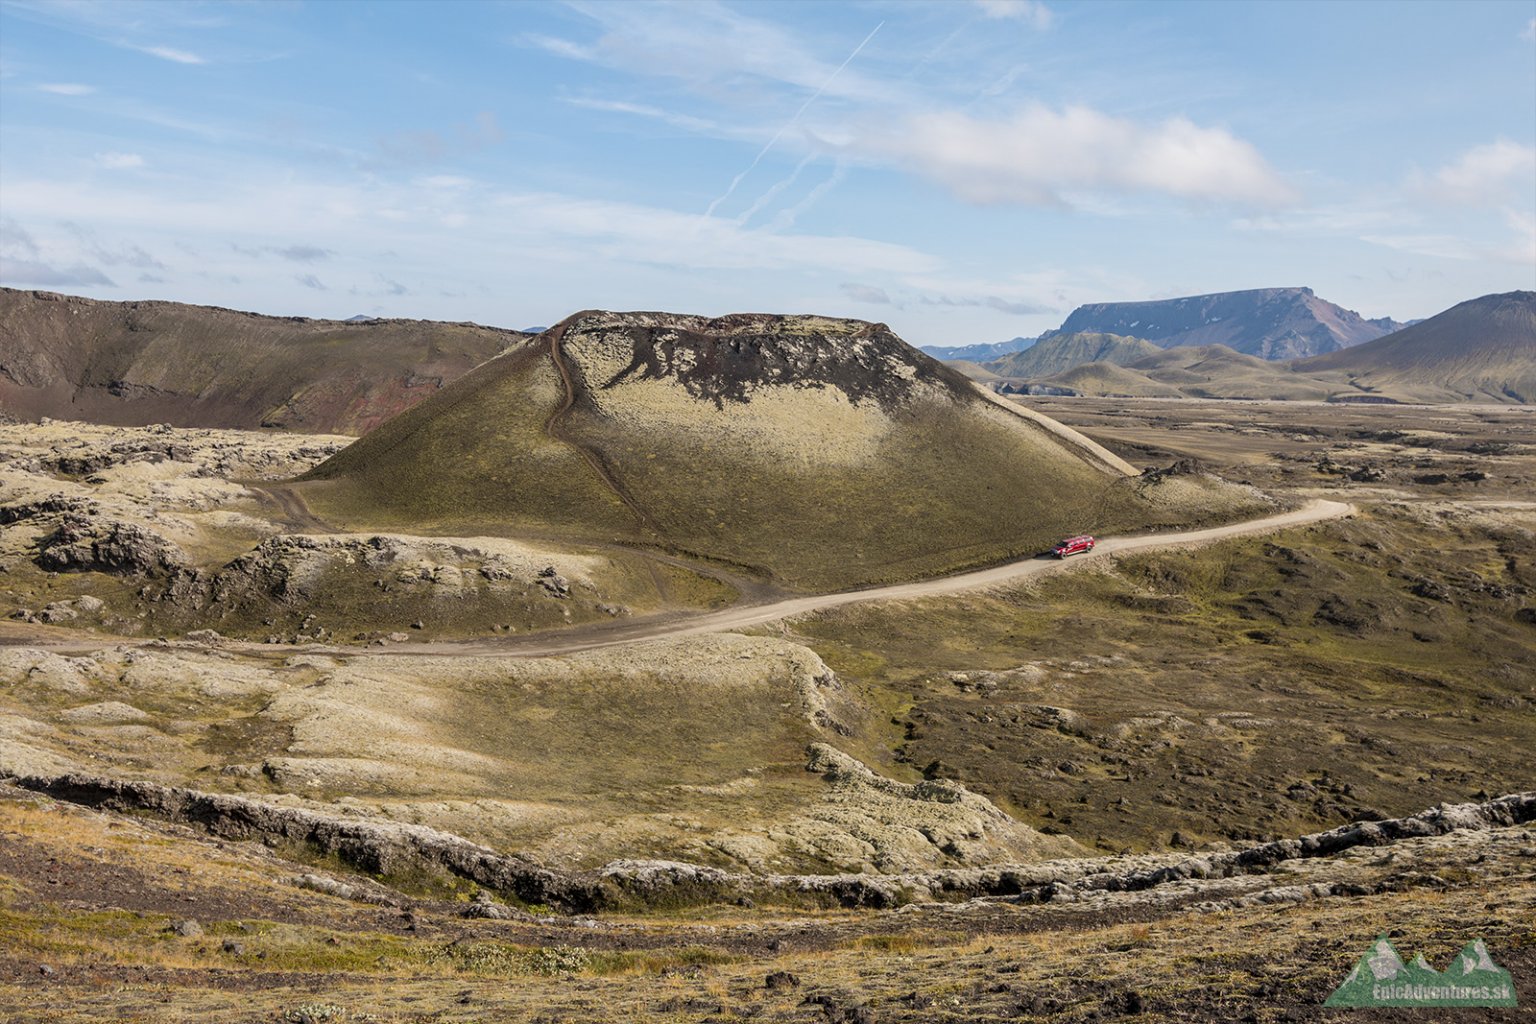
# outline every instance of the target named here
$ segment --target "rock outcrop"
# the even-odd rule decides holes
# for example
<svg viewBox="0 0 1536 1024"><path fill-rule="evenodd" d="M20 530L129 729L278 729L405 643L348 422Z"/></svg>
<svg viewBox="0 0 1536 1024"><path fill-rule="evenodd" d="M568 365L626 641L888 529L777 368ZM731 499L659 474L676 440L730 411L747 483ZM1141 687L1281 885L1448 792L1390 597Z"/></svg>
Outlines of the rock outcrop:
<svg viewBox="0 0 1536 1024"><path fill-rule="evenodd" d="M1357 847L1374 847L1461 831L1504 828L1536 821L1536 792L1515 793L1485 802L1439 806L1409 817L1352 824L1310 835L1194 857L1132 859L1129 868L1107 858L1055 860L1032 865L1007 865L896 874L754 875L671 861L619 860L596 872L557 872L428 827L349 818L242 797L84 774L42 775L13 773L0 766L0 776L22 789L85 806L144 813L169 821L194 825L221 837L240 839L279 838L302 843L376 876L421 869L442 871L520 899L578 913L636 905L671 906L756 899L803 900L852 907L893 907L916 898L961 899L1007 896L1026 902L1074 901L1086 894L1141 891L1180 882L1266 872L1284 861L1331 857ZM841 758L828 761L837 771L847 768Z"/></svg>

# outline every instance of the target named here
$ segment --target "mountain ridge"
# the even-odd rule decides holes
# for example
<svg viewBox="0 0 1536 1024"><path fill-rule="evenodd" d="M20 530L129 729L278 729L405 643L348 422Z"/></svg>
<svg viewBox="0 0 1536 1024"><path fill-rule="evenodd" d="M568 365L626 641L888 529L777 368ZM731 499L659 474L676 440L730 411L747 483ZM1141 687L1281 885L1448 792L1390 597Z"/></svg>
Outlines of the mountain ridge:
<svg viewBox="0 0 1536 1024"><path fill-rule="evenodd" d="M1340 373L1354 388L1402 401L1462 401L1482 398L1502 402L1536 403L1536 290L1489 294L1457 304L1446 311L1361 346L1293 363L1297 373Z"/></svg>
<svg viewBox="0 0 1536 1024"><path fill-rule="evenodd" d="M253 428L272 427L312 433L362 433L418 401L525 336L520 332L474 324L399 319L331 320L279 316L158 300L112 302L43 291L0 288L0 409L20 418L84 419L126 427L164 422L181 426Z"/></svg>
<svg viewBox="0 0 1536 1024"><path fill-rule="evenodd" d="M1087 363L1102 362L1124 365L1160 352L1159 347L1142 339L1102 333L1059 333L1048 336L1030 348L984 364L986 370L1008 378L1028 378L1053 376Z"/></svg>
<svg viewBox="0 0 1536 1024"><path fill-rule="evenodd" d="M1338 350L1383 336L1401 325L1387 317L1368 321L1355 312L1318 298L1309 286L1223 292L1161 300L1086 304L1075 309L1057 330L1042 335L1042 340L1055 334L1108 333L1140 338L1164 348L1222 344L1238 352L1273 360L1300 358Z"/></svg>
<svg viewBox="0 0 1536 1024"><path fill-rule="evenodd" d="M948 362L963 361L982 363L999 358L1011 353L1026 350L1037 342L1038 338L1018 336L1007 341L996 343L983 343L960 346L940 346L930 345L918 346L919 350L937 359Z"/></svg>

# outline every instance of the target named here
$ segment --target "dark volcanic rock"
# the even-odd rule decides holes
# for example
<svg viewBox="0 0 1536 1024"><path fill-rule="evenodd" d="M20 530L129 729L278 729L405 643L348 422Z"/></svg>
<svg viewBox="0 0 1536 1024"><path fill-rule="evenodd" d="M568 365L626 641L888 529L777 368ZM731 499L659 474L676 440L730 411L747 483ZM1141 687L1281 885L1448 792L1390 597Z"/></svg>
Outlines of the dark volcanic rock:
<svg viewBox="0 0 1536 1024"><path fill-rule="evenodd" d="M137 525L114 520L93 519L70 512L63 517L57 530L42 542L37 560L39 566L50 571L89 571L156 576L173 575L186 569L187 558L180 548L162 536Z"/></svg>
<svg viewBox="0 0 1536 1024"><path fill-rule="evenodd" d="M754 386L837 387L854 403L872 399L889 413L904 404L913 390L910 382L922 376L962 396L972 391L966 377L903 343L886 325L808 316L736 314L716 318L642 313L584 313L571 318L557 329L565 346L578 344L627 345L631 351L627 366L608 379L588 382L597 389L614 388L628 379L675 378L690 395L723 409L725 402L749 403Z"/></svg>

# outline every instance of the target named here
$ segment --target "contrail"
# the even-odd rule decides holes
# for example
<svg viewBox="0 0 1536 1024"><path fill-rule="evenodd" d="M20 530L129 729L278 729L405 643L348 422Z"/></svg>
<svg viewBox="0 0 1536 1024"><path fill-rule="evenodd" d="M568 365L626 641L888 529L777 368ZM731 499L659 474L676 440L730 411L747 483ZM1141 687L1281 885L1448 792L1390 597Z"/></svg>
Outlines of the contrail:
<svg viewBox="0 0 1536 1024"><path fill-rule="evenodd" d="M836 162L831 176L813 189L794 207L780 212L769 227L770 231L781 231L793 226L799 216L806 211L846 177L846 163L840 157Z"/></svg>
<svg viewBox="0 0 1536 1024"><path fill-rule="evenodd" d="M787 177L772 186L742 214L736 218L736 225L743 225L785 189L796 181L802 172L819 154L814 150L807 154Z"/></svg>
<svg viewBox="0 0 1536 1024"><path fill-rule="evenodd" d="M742 181L760 162L786 132L796 124L808 108L835 80L838 76L872 39L884 24L883 19L801 107L797 112L760 151L748 167L736 176L724 194L713 201L706 211L706 217L712 216L718 206L731 196Z"/></svg>

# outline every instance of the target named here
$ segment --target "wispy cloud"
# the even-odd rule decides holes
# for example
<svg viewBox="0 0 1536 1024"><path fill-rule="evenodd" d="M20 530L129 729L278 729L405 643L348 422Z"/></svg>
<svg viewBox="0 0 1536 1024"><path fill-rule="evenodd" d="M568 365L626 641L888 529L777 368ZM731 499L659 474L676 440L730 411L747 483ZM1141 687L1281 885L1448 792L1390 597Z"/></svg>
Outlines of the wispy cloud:
<svg viewBox="0 0 1536 1024"><path fill-rule="evenodd" d="M92 86L80 83L45 83L37 86L38 91L63 96L83 96L93 94L97 90Z"/></svg>
<svg viewBox="0 0 1536 1024"><path fill-rule="evenodd" d="M954 111L916 114L894 129L868 135L855 143L864 151L942 183L962 199L979 204L1069 205L1066 195L1073 190L1154 193L1188 200L1283 206L1299 196L1251 144L1220 128L1201 127L1182 117L1146 124L1079 106L1058 111L1035 103L1003 120L982 119Z"/></svg>
<svg viewBox="0 0 1536 1024"><path fill-rule="evenodd" d="M563 102L580 108L604 112L622 113L655 120L689 131L711 134L721 132L722 128L718 123L707 119L662 109L647 104L582 97L564 97Z"/></svg>
<svg viewBox="0 0 1536 1024"><path fill-rule="evenodd" d="M840 286L843 293L853 300L866 303L890 305L892 301L887 292L881 288L854 282L845 282Z"/></svg>
<svg viewBox="0 0 1536 1024"><path fill-rule="evenodd" d="M30 233L11 217L2 217L0 221L0 255L19 253L33 258L39 254L39 247Z"/></svg>
<svg viewBox="0 0 1536 1024"><path fill-rule="evenodd" d="M140 154L109 151L95 154L93 158L96 164L106 169L119 170L137 169L145 166L145 159Z"/></svg>
<svg viewBox="0 0 1536 1024"><path fill-rule="evenodd" d="M1474 248L1463 239L1452 235L1427 233L1417 234L1391 233L1373 233L1360 236L1362 240L1399 251L1420 255L1459 260L1472 260L1476 254Z"/></svg>
<svg viewBox="0 0 1536 1024"><path fill-rule="evenodd" d="M384 289L384 294L392 296L402 296L410 293L406 286L397 281L391 279L382 274L376 274L375 276Z"/></svg>
<svg viewBox="0 0 1536 1024"><path fill-rule="evenodd" d="M750 164L734 178L724 193L710 204L705 215L713 215L716 208L730 196L750 172L755 168L786 132L795 126L814 102L833 85L838 77L868 44L884 25L883 21L874 27L837 68L833 69L828 76L802 104L791 118L781 126L762 148Z"/></svg>
<svg viewBox="0 0 1536 1024"><path fill-rule="evenodd" d="M310 263L325 261L335 254L332 250L305 244L247 246L231 242L230 249L248 257L262 257L268 255L276 256L289 262Z"/></svg>
<svg viewBox="0 0 1536 1024"><path fill-rule="evenodd" d="M494 112L481 111L466 122L455 123L443 131L428 129L398 132L378 140L378 156L371 162L376 165L416 165L440 162L450 157L477 151L502 142L505 137Z"/></svg>
<svg viewBox="0 0 1536 1024"><path fill-rule="evenodd" d="M1050 27L1054 19L1054 14L1045 4L1034 0L975 0L987 18L1018 20L1029 24L1034 28L1043 30Z"/></svg>
<svg viewBox="0 0 1536 1024"><path fill-rule="evenodd" d="M100 270L82 263L70 266L58 267L32 260L21 260L0 256L0 283L49 287L76 287L97 285L115 287L115 283Z"/></svg>
<svg viewBox="0 0 1536 1024"><path fill-rule="evenodd" d="M269 247L268 251L272 252L282 258L293 262L310 263L327 260L334 254L331 250L309 245L291 245L284 247Z"/></svg>
<svg viewBox="0 0 1536 1024"><path fill-rule="evenodd" d="M164 60L176 63L190 65L200 65L207 64L208 60L197 54L184 50L162 45L153 46L137 46L131 47L149 55Z"/></svg>
<svg viewBox="0 0 1536 1024"><path fill-rule="evenodd" d="M319 291L326 291L329 289L314 274L296 274L293 279L301 285L307 288Z"/></svg>
<svg viewBox="0 0 1536 1024"><path fill-rule="evenodd" d="M547 36L524 36L523 42L556 55L642 74L686 80L701 87L734 88L744 77L783 83L814 91L830 79L837 66L816 55L803 39L771 22L753 17L713 0L700 0L685 4L604 4L574 3L570 6L590 19L602 33L591 43ZM852 72L837 76L826 92L831 97L866 99L891 97L891 89L877 80Z"/></svg>
<svg viewBox="0 0 1536 1024"><path fill-rule="evenodd" d="M1514 233L1514 240L1498 255L1507 262L1536 265L1536 213L1506 207L1503 213L1507 225Z"/></svg>
<svg viewBox="0 0 1536 1024"><path fill-rule="evenodd" d="M798 219L841 183L847 176L847 161L840 158L836 162L829 177L821 182L796 204L779 212L769 226L772 231L784 231L794 226Z"/></svg>
<svg viewBox="0 0 1536 1024"><path fill-rule="evenodd" d="M1024 301L1007 300L996 295L990 295L979 297L956 297L948 295L926 295L919 298L920 302L926 305L935 305L957 307L983 307L1014 315L1039 315L1059 312L1055 307Z"/></svg>
<svg viewBox="0 0 1536 1024"><path fill-rule="evenodd" d="M521 41L526 45L538 48L554 55L571 59L589 61L598 58L595 48L584 46L562 38L539 34L529 33L522 36Z"/></svg>

